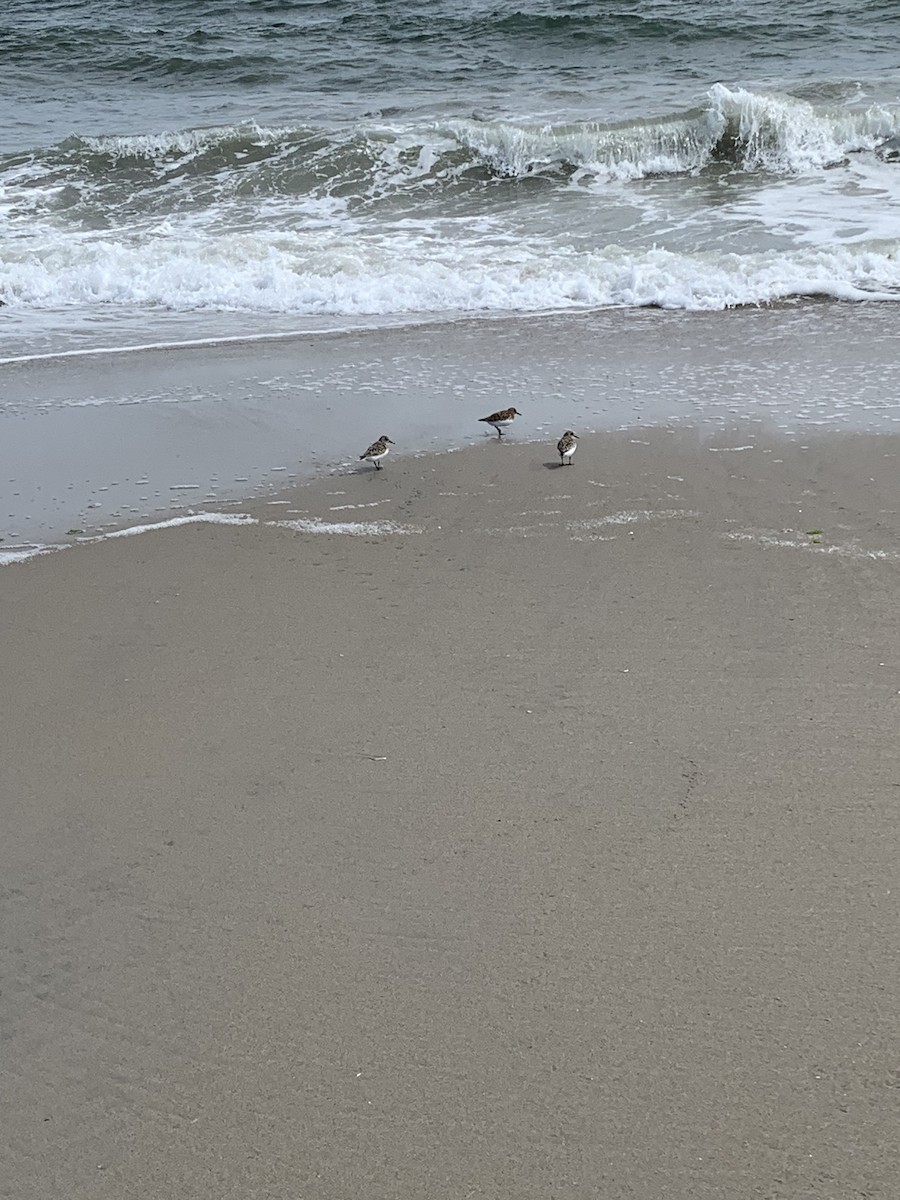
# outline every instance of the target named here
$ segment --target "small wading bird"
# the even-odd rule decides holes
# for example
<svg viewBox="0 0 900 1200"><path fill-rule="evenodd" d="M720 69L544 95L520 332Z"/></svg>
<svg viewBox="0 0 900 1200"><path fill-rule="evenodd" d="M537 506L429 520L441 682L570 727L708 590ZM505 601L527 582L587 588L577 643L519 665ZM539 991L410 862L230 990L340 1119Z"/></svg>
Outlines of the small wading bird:
<svg viewBox="0 0 900 1200"><path fill-rule="evenodd" d="M497 429L498 437L502 437L504 428L512 424L516 416L520 415L514 407L498 411L484 418L478 419L482 422L487 423Z"/></svg>
<svg viewBox="0 0 900 1200"><path fill-rule="evenodd" d="M561 466L571 465L574 454L577 448L578 435L575 435L571 430L567 430L557 444L557 448L560 456Z"/></svg>
<svg viewBox="0 0 900 1200"><path fill-rule="evenodd" d="M396 444L386 435L382 435L379 439L372 444L368 448L360 457L360 461L364 460L373 462L376 470L381 470L380 460L386 456L389 452L389 445Z"/></svg>

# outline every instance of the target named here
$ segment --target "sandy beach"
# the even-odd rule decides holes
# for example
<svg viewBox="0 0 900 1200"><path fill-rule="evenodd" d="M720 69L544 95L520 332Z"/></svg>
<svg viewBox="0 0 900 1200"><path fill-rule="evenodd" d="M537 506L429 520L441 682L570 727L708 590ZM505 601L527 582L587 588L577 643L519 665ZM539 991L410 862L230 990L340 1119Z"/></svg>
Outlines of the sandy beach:
<svg viewBox="0 0 900 1200"><path fill-rule="evenodd" d="M109 1200L392 1197L727 1200L893 1196L899 1171L900 1078L897 1065L900 640L896 618L900 541L900 438L884 434L780 440L755 429L656 430L583 437L572 468L558 469L553 445L483 443L453 454L400 457L241 507L253 524L187 526L76 547L3 570L5 714L2 803L4 1077L0 1114L6 1163L0 1195L16 1200Z"/></svg>
<svg viewBox="0 0 900 1200"><path fill-rule="evenodd" d="M491 0L491 4L238 0L230 4L11 0L0 19L7 111L0 133L0 664L6 702L0 729L0 1200L897 1200L900 1195L900 102L900 6L869 0L812 4ZM579 438L570 466L556 452L567 429ZM516 409L502 438L486 417ZM385 437L383 469L361 459Z"/></svg>

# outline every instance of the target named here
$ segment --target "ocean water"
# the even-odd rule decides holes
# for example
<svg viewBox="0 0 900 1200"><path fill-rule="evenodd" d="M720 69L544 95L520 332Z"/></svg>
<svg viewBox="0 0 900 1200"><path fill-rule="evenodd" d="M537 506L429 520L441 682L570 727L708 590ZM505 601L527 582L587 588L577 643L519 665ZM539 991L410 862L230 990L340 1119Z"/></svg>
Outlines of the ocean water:
<svg viewBox="0 0 900 1200"><path fill-rule="evenodd" d="M93 348L510 313L639 306L705 310L818 296L841 302L900 299L900 14L895 0L752 0L725 4L699 0L241 0L8 0L0 17L4 119L0 142L0 359Z"/></svg>

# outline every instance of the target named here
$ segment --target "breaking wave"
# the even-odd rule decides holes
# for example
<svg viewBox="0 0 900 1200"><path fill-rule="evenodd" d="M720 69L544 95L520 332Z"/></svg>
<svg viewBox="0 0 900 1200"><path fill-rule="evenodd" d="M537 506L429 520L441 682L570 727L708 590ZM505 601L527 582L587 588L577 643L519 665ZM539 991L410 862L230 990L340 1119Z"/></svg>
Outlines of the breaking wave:
<svg viewBox="0 0 900 1200"><path fill-rule="evenodd" d="M467 119L416 126L378 123L337 130L249 125L126 136L73 137L51 149L0 157L0 176L26 183L69 174L76 180L114 186L117 172L130 187L144 178L168 181L181 175L236 187L253 175L261 188L328 194L344 192L364 198L375 189L426 179L437 189L450 186L468 173L474 181L594 174L598 177L636 179L661 174L691 174L723 162L747 172L795 173L827 166L900 135L900 111L876 105L861 109L818 106L792 96L732 89L718 83L709 90L706 105L683 113L613 125L588 121L559 125ZM268 176L258 170L267 163L279 169ZM222 171L234 174L232 179L217 178Z"/></svg>
<svg viewBox="0 0 900 1200"><path fill-rule="evenodd" d="M103 239L1 265L2 290L18 305L35 308L124 305L166 310L362 316L445 312L468 313L531 311L604 306L650 306L703 310L774 301L789 296L816 295L848 300L900 298L900 257L888 248L801 249L789 254L773 251L751 255L678 254L659 248L637 253L615 247L580 253L495 250L490 257L481 246L455 246L452 256L435 254L427 239L386 245L350 239L324 247L304 236L258 234L191 240L176 238L151 239L137 245Z"/></svg>
<svg viewBox="0 0 900 1200"><path fill-rule="evenodd" d="M893 180L890 150L900 137L900 110L818 106L796 97L714 85L697 110L613 126L590 122L546 126L472 118L420 125L379 122L339 128L235 126L136 136L72 137L52 148L0 157L0 215L5 231L0 268L0 299L6 310L131 309L368 316L449 312L532 311L584 306L639 305L709 309L812 294L848 299L894 299L900 292L900 243L873 217L871 228L833 239L792 232L782 214L768 227L757 197L781 179L815 177L864 153ZM723 204L722 181L746 188L741 203ZM706 193L689 191L707 177L716 188L716 209ZM652 187L681 179L680 190L660 199ZM679 204L687 215L667 216Z"/></svg>

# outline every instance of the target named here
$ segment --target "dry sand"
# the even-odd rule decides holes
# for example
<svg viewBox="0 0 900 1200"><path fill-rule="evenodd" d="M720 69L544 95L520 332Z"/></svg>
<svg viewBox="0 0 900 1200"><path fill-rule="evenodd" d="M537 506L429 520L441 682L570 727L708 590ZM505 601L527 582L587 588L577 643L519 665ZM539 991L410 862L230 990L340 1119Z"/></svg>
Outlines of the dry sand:
<svg viewBox="0 0 900 1200"><path fill-rule="evenodd" d="M0 1195L16 1200L502 1198L719 1200L896 1197L899 1172L900 817L899 440L861 436L792 446L734 435L709 444L662 432L583 439L572 469L555 469L552 449L491 443L448 456L389 460L386 469L324 480L255 515L271 519L391 520L406 531L360 537L200 525L86 546L3 570L5 728L2 817L4 1082L0 1110L6 1165Z"/></svg>

